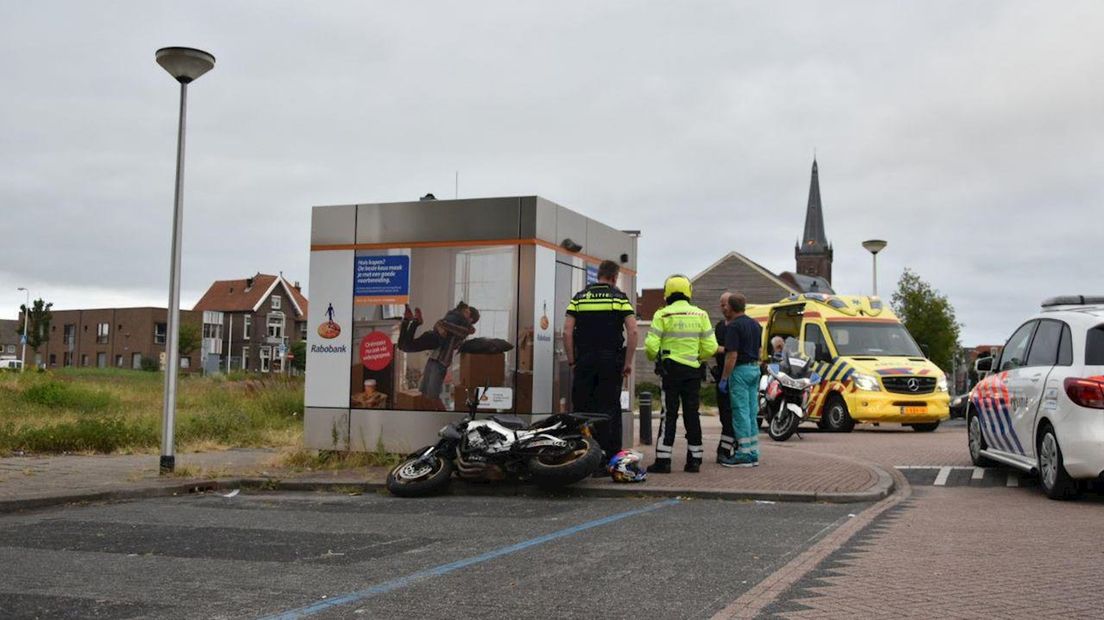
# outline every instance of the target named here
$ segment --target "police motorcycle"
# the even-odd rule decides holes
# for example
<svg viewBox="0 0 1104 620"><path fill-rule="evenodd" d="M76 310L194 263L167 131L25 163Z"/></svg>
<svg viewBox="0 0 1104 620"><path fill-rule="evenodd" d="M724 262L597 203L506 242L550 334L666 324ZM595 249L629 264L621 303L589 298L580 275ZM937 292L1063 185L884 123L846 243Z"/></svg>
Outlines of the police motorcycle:
<svg viewBox="0 0 1104 620"><path fill-rule="evenodd" d="M480 400L488 388L469 390L466 405L469 413L462 419L439 429L439 442L416 451L391 470L386 481L387 489L396 496L411 497L427 495L446 490L455 472L462 479L476 481L495 481L509 478L532 482L542 487L553 488L569 485L587 478L603 464L602 451L593 437L591 419L583 414L556 414L527 426L517 417L492 415L487 419L475 419Z"/></svg>
<svg viewBox="0 0 1104 620"><path fill-rule="evenodd" d="M797 431L800 424L806 417L808 404L812 388L820 382L821 378L817 373L812 371L810 361L785 352L780 360L768 364L760 399L761 409L765 411L768 434L774 441L785 441Z"/></svg>

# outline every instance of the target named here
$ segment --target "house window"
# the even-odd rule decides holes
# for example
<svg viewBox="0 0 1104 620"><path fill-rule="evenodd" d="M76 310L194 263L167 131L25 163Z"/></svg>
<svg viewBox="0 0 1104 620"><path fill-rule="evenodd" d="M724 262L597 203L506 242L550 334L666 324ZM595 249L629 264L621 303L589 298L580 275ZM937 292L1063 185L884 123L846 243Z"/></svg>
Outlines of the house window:
<svg viewBox="0 0 1104 620"><path fill-rule="evenodd" d="M104 344L108 342L110 327L109 323L99 323L97 327L97 331L96 342L99 344Z"/></svg>
<svg viewBox="0 0 1104 620"><path fill-rule="evenodd" d="M281 296L277 295L272 295L270 299L271 301L271 308L275 310L281 310L282 301Z"/></svg>
<svg viewBox="0 0 1104 620"><path fill-rule="evenodd" d="M15 345L10 344L8 345L7 345L6 349L8 354L14 353L16 348Z"/></svg>
<svg viewBox="0 0 1104 620"><path fill-rule="evenodd" d="M285 316L281 313L272 313L268 315L268 336L271 338L278 338L282 339L284 336Z"/></svg>
<svg viewBox="0 0 1104 620"><path fill-rule="evenodd" d="M63 344L67 346L71 347L75 344L76 324L65 324L63 330Z"/></svg>
<svg viewBox="0 0 1104 620"><path fill-rule="evenodd" d="M252 316L246 314L243 318L243 340L249 340L251 335Z"/></svg>
<svg viewBox="0 0 1104 620"><path fill-rule="evenodd" d="M203 338L218 339L222 339L222 324L203 323Z"/></svg>
<svg viewBox="0 0 1104 620"><path fill-rule="evenodd" d="M132 356L132 361L131 365L132 369L138 370L142 368L142 357L141 353L134 353Z"/></svg>
<svg viewBox="0 0 1104 620"><path fill-rule="evenodd" d="M86 354L81 354L81 366L84 367L88 366L88 355Z"/></svg>
<svg viewBox="0 0 1104 620"><path fill-rule="evenodd" d="M101 353L97 353L97 368L105 368L107 365L107 354L103 352L99 352Z"/></svg>
<svg viewBox="0 0 1104 620"><path fill-rule="evenodd" d="M55 367L56 365L56 354L52 353L50 354L49 355L49 363L51 367Z"/></svg>
<svg viewBox="0 0 1104 620"><path fill-rule="evenodd" d="M307 324L305 321L299 323L299 334L300 340L307 341Z"/></svg>
<svg viewBox="0 0 1104 620"><path fill-rule="evenodd" d="M115 363L116 367L122 368L123 366L123 357L120 353L115 356Z"/></svg>
<svg viewBox="0 0 1104 620"><path fill-rule="evenodd" d="M63 354L63 367L69 367L73 365L73 356L72 352L66 351Z"/></svg>
<svg viewBox="0 0 1104 620"><path fill-rule="evenodd" d="M190 369L190 357L181 357L179 361L180 361L180 369Z"/></svg>
<svg viewBox="0 0 1104 620"><path fill-rule="evenodd" d="M242 348L242 359L241 366L242 370L249 370L249 363L250 349L247 345Z"/></svg>
<svg viewBox="0 0 1104 620"><path fill-rule="evenodd" d="M270 365L271 347L264 346L259 349L260 355L260 371L265 373L270 372Z"/></svg>
<svg viewBox="0 0 1104 620"><path fill-rule="evenodd" d="M163 345L166 343L167 327L167 323L155 323L154 344L158 344Z"/></svg>

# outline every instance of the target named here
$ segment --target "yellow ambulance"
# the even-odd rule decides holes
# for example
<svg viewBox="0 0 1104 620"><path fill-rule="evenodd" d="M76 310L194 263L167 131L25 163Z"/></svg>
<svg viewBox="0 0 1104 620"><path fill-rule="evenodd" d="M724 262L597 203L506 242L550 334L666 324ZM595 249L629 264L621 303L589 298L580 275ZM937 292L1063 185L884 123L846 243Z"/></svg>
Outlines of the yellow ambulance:
<svg viewBox="0 0 1104 620"><path fill-rule="evenodd" d="M763 325L763 358L770 358L772 337L781 336L787 351L814 361L813 369L823 378L811 394L807 419L815 420L822 429L849 433L857 422L900 423L922 432L934 431L941 421L950 417L947 378L941 369L929 360L889 307L876 297L831 295L807 293L793 295L774 304L748 306L747 314Z"/></svg>

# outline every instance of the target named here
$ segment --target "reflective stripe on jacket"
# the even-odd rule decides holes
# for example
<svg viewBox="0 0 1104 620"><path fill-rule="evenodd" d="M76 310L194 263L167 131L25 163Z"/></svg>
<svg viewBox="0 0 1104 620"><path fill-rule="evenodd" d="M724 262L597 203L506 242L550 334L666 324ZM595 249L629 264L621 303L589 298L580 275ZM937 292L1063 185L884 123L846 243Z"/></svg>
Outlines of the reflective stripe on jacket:
<svg viewBox="0 0 1104 620"><path fill-rule="evenodd" d="M663 356L681 364L694 368L700 367L700 362L707 359L717 351L718 344L714 335L714 329L706 312L684 300L679 300L658 310L653 317L649 331L645 339L645 351L649 360L655 360L661 351L665 351Z"/></svg>

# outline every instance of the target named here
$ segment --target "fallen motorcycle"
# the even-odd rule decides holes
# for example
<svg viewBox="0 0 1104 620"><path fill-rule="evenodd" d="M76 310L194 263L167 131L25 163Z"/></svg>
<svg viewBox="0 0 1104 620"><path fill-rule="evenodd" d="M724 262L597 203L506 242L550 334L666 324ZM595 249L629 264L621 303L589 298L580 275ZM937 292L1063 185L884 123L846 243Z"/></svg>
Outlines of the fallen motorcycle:
<svg viewBox="0 0 1104 620"><path fill-rule="evenodd" d="M461 479L489 481L512 478L551 488L565 486L585 479L602 465L602 451L593 437L590 419L582 414L556 414L528 426L518 417L494 415L480 421L475 418L481 393L476 389L466 402L468 413L463 419L443 427L439 432L439 441L412 454L389 472L386 485L389 491L396 496L411 497L433 494L447 489L455 472Z"/></svg>
<svg viewBox="0 0 1104 620"><path fill-rule="evenodd" d="M807 360L798 357L786 356L780 362L769 364L767 368L768 381L762 397L766 414L768 435L775 441L785 441L795 433L807 414L807 409L812 387L820 383L820 376L811 370Z"/></svg>

